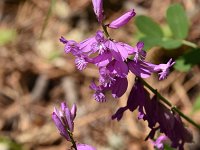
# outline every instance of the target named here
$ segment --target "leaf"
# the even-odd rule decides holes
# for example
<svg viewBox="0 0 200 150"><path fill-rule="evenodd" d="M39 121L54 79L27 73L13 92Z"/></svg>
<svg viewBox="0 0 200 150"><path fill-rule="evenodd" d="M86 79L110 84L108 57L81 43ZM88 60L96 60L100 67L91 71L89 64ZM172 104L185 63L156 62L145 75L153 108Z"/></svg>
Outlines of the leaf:
<svg viewBox="0 0 200 150"><path fill-rule="evenodd" d="M173 5L172 5L168 8L167 13L167 21L169 25L171 30L172 30L173 36L180 39L185 39L187 37L188 33L189 25L186 14L183 7L179 4L175 4Z"/></svg>
<svg viewBox="0 0 200 150"><path fill-rule="evenodd" d="M151 37L143 37L139 39L141 40L139 41L141 41L145 43L144 45L144 49L147 51L151 48L155 46L158 46L160 42L161 44L162 40L161 38Z"/></svg>
<svg viewBox="0 0 200 150"><path fill-rule="evenodd" d="M15 39L16 35L16 31L12 29L0 29L0 45L4 45Z"/></svg>
<svg viewBox="0 0 200 150"><path fill-rule="evenodd" d="M175 64L174 67L176 70L183 72L187 72L191 69L192 65L190 64L185 64L185 62L183 58L178 58L180 59L177 59Z"/></svg>
<svg viewBox="0 0 200 150"><path fill-rule="evenodd" d="M163 37L163 33L159 25L160 24L158 24L150 18L146 16L140 15L141 16L137 16L135 20L136 25L139 30L147 36L152 37Z"/></svg>
<svg viewBox="0 0 200 150"><path fill-rule="evenodd" d="M162 39L161 43L159 43L160 46L166 49L174 49L180 47L182 45L181 41L173 39Z"/></svg>
<svg viewBox="0 0 200 150"><path fill-rule="evenodd" d="M192 111L193 113L200 110L200 94L195 101L193 105Z"/></svg>
<svg viewBox="0 0 200 150"><path fill-rule="evenodd" d="M186 53L178 58L176 61L175 68L180 71L189 71L192 66L198 64L200 64L200 49L192 49L190 52Z"/></svg>

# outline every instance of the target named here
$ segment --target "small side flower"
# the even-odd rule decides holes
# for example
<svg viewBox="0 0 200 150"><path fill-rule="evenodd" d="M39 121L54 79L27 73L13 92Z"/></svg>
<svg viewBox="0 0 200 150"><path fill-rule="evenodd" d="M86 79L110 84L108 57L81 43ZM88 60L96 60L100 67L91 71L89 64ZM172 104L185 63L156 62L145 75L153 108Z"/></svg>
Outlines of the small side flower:
<svg viewBox="0 0 200 150"><path fill-rule="evenodd" d="M69 133L70 135L73 131L74 127L74 122L73 122L76 116L76 111L77 109L75 104L73 105L71 110L70 111L66 103L64 102L62 102L61 105L61 110L59 110L55 108L54 107L54 112L52 114L52 118L57 128L62 136L68 141L70 141L70 138Z"/></svg>

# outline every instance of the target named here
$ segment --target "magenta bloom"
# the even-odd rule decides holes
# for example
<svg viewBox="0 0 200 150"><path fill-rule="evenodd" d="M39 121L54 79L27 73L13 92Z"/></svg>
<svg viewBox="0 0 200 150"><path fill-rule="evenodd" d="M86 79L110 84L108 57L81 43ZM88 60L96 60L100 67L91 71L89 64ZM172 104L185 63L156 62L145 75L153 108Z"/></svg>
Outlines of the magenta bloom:
<svg viewBox="0 0 200 150"><path fill-rule="evenodd" d="M168 64L162 64L156 65L155 64L154 71L159 72L159 80L162 80L166 78L169 73L169 68L173 66L175 64L174 60L173 62L171 58L167 63Z"/></svg>
<svg viewBox="0 0 200 150"><path fill-rule="evenodd" d="M170 139L166 138L168 137L164 135L159 136L157 139L155 139L157 140L152 142L155 148L157 148L159 150L164 150L164 142L165 142Z"/></svg>
<svg viewBox="0 0 200 150"><path fill-rule="evenodd" d="M95 150L97 149L89 145L85 144L77 144L77 150Z"/></svg>
<svg viewBox="0 0 200 150"><path fill-rule="evenodd" d="M103 0L92 0L93 8L95 14L99 23L103 23L102 22L104 18L103 13Z"/></svg>
<svg viewBox="0 0 200 150"><path fill-rule="evenodd" d="M117 29L121 27L122 26L123 26L129 22L136 14L134 11L135 10L130 10L132 11L129 11L124 14L120 17L113 21L109 24L108 25L109 28Z"/></svg>
<svg viewBox="0 0 200 150"><path fill-rule="evenodd" d="M52 118L57 128L62 136L66 138L66 140L70 141L70 138L68 134L68 131L73 132L74 126L73 120L75 119L76 115L76 111L77 109L75 104L73 105L71 110L70 111L66 103L64 102L62 102L61 105L61 110L59 110L55 108L54 107L54 111L52 115Z"/></svg>

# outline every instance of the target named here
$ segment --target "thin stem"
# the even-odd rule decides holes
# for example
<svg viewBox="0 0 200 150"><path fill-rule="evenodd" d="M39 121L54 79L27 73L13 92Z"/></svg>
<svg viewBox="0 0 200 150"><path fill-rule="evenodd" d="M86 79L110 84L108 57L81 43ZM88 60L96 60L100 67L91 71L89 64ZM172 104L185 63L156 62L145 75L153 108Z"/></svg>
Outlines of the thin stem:
<svg viewBox="0 0 200 150"><path fill-rule="evenodd" d="M106 24L105 26L102 22L102 27L107 38L110 38L110 36L107 30Z"/></svg>
<svg viewBox="0 0 200 150"><path fill-rule="evenodd" d="M182 40L182 43L185 45L189 46L193 48L198 48L198 47L195 43L189 42L191 41Z"/></svg>
<svg viewBox="0 0 200 150"><path fill-rule="evenodd" d="M73 138L73 134L67 129L68 134L70 138L72 145L72 147L76 150L77 150L77 147L75 142Z"/></svg>
<svg viewBox="0 0 200 150"><path fill-rule="evenodd" d="M145 86L155 94L159 97L160 100L170 107L171 107L171 110L178 113L179 115L194 126L198 129L200 130L200 125L196 123L191 119L180 111L179 109L174 106L165 98L155 89L145 81L144 80L140 78L140 82L141 80L144 86Z"/></svg>

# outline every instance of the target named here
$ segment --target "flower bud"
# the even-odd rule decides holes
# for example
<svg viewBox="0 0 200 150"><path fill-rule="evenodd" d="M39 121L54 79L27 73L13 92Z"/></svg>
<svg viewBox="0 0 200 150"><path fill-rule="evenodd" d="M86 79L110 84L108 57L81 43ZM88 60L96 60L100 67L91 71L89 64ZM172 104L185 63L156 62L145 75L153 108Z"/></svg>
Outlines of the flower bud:
<svg viewBox="0 0 200 150"><path fill-rule="evenodd" d="M132 10L127 12L120 17L113 21L109 24L108 25L109 28L117 29L121 27L122 26L123 26L129 22L136 14L134 11L134 9Z"/></svg>

